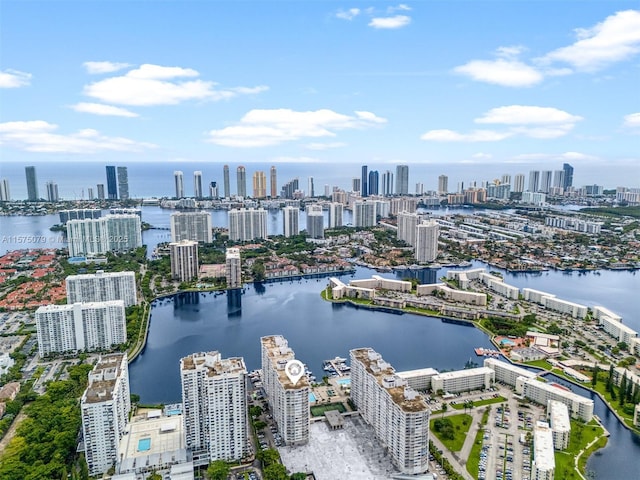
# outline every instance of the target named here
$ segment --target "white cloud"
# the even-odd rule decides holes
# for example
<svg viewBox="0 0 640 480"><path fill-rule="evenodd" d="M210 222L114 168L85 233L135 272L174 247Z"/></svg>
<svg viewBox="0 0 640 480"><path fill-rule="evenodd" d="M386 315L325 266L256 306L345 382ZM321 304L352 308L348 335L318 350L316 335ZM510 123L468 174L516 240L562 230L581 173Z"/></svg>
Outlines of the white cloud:
<svg viewBox="0 0 640 480"><path fill-rule="evenodd" d="M295 111L288 109L279 109L261 110L250 110L236 125L210 131L208 141L218 145L234 147L256 147L277 145L286 142L306 138L335 137L337 130L366 128L386 123L386 119L377 116L370 112L361 111L355 112L355 116L344 115L327 109L312 111Z"/></svg>
<svg viewBox="0 0 640 480"><path fill-rule="evenodd" d="M551 161L591 161L598 160L598 157L578 152L566 152L558 154L543 153L521 154L515 156L509 161L506 163L523 163L528 162Z"/></svg>
<svg viewBox="0 0 640 480"><path fill-rule="evenodd" d="M493 155L491 154L480 152L477 153L472 155L473 158L480 159L489 159L493 158Z"/></svg>
<svg viewBox="0 0 640 480"><path fill-rule="evenodd" d="M105 116L109 116L134 117L138 117L139 115L126 109L109 105L94 103L88 103L82 102L70 107L77 112L88 113Z"/></svg>
<svg viewBox="0 0 640 480"><path fill-rule="evenodd" d="M231 98L242 95L259 93L269 89L265 86L249 87L236 87L225 89L216 89L214 82L197 79L199 73L194 69L145 64L122 75L109 78L86 85L84 89L85 95L98 99L106 103L122 105L137 106L173 105L190 100L210 100L214 101Z"/></svg>
<svg viewBox="0 0 640 480"><path fill-rule="evenodd" d="M543 75L533 67L514 59L509 59L499 58L494 60L473 60L464 65L454 68L454 72L465 75L474 80L509 87L529 87L540 83L543 79Z"/></svg>
<svg viewBox="0 0 640 480"><path fill-rule="evenodd" d="M105 61L89 61L83 63L83 65L89 74L102 74L114 72L126 68L131 65L127 63L120 63Z"/></svg>
<svg viewBox="0 0 640 480"><path fill-rule="evenodd" d="M337 18L345 20L352 20L362 12L359 8L351 8L347 10L339 10L335 15Z"/></svg>
<svg viewBox="0 0 640 480"><path fill-rule="evenodd" d="M107 137L92 129L85 129L69 134L57 134L58 126L41 120L33 121L19 121L0 123L0 143L11 146L24 151L44 153L90 154L108 151L131 151L135 152L156 147L152 144L137 142L126 138L118 137Z"/></svg>
<svg viewBox="0 0 640 480"><path fill-rule="evenodd" d="M577 41L571 45L557 49L537 60L543 65L559 62L571 65L575 70L590 72L599 70L613 63L627 59L640 51L640 10L627 10L618 12L608 17L603 21L590 28L575 30Z"/></svg>
<svg viewBox="0 0 640 480"><path fill-rule="evenodd" d="M512 133L506 132L499 132L488 130L476 130L466 134L460 133L452 130L444 129L437 130L431 130L423 134L420 138L426 141L449 142L490 142L503 140L513 135Z"/></svg>
<svg viewBox="0 0 640 480"><path fill-rule="evenodd" d="M372 18L368 25L373 28L380 29L396 29L404 27L410 24L411 20L410 16L402 15L398 15L390 17L376 17Z"/></svg>
<svg viewBox="0 0 640 480"><path fill-rule="evenodd" d="M0 88L17 88L30 85L32 74L20 71L9 69L2 71L0 71Z"/></svg>
<svg viewBox="0 0 640 480"><path fill-rule="evenodd" d="M639 129L638 132L640 132L640 111L639 113L635 113L629 114L624 117L624 126L633 129Z"/></svg>
<svg viewBox="0 0 640 480"><path fill-rule="evenodd" d="M270 159L268 163L307 163L305 164L312 163L320 163L322 160L312 157L302 156L294 157L284 156L275 157Z"/></svg>
<svg viewBox="0 0 640 480"><path fill-rule="evenodd" d="M574 123L583 119L581 117L572 115L567 112L551 107L547 107L516 105L510 105L491 109L482 116L474 120L476 123L517 125L530 124L544 125L549 124L563 124Z"/></svg>
<svg viewBox="0 0 640 480"><path fill-rule="evenodd" d="M387 8L387 12L389 13L393 13L397 11L411 11L412 9L408 5L404 4L400 4L396 6L391 6Z"/></svg>
<svg viewBox="0 0 640 480"><path fill-rule="evenodd" d="M330 142L326 143L314 142L309 144L308 145L307 143L306 148L312 150L326 150L334 148L338 148L346 146L347 144L343 142Z"/></svg>

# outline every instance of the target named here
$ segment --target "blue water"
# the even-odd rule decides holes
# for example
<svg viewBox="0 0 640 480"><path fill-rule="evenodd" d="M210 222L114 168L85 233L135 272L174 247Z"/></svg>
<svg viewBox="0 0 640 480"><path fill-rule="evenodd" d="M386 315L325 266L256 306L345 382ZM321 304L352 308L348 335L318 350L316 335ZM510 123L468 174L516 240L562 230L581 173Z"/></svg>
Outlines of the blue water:
<svg viewBox="0 0 640 480"><path fill-rule="evenodd" d="M182 413L181 410L175 409L171 410L168 410L166 413L167 417L168 416L178 415Z"/></svg>
<svg viewBox="0 0 640 480"><path fill-rule="evenodd" d="M139 439L138 444L138 451L141 452L150 450L151 446L151 439L149 438L142 438L144 439Z"/></svg>
<svg viewBox="0 0 640 480"><path fill-rule="evenodd" d="M312 392L310 393L309 394L309 402L311 403L315 403L317 399L313 392Z"/></svg>
<svg viewBox="0 0 640 480"><path fill-rule="evenodd" d="M350 378L342 378L344 379L340 379L336 380L337 383L344 386L350 386Z"/></svg>

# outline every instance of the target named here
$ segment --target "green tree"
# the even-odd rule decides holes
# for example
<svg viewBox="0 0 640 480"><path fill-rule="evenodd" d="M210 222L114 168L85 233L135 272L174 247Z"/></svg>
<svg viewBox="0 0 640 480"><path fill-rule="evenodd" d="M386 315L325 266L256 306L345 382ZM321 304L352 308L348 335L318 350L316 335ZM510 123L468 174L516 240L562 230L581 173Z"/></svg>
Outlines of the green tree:
<svg viewBox="0 0 640 480"><path fill-rule="evenodd" d="M297 472L297 473L292 474L290 478L292 480L305 480L307 479L307 475L306 474L301 472Z"/></svg>
<svg viewBox="0 0 640 480"><path fill-rule="evenodd" d="M275 449L267 449L261 451L257 453L257 458L262 462L264 467L274 464L279 463L280 457L279 452Z"/></svg>
<svg viewBox="0 0 640 480"><path fill-rule="evenodd" d="M596 387L595 386L597 385L599 370L600 370L598 365L599 364L595 363L592 372L592 386Z"/></svg>
<svg viewBox="0 0 640 480"><path fill-rule="evenodd" d="M217 460L211 463L210 463L207 469L207 474L210 480L226 480L230 471L230 467L225 461Z"/></svg>
<svg viewBox="0 0 640 480"><path fill-rule="evenodd" d="M278 463L275 463L270 465L263 470L263 474L264 480L288 480L288 476L286 470L286 469L283 465Z"/></svg>
<svg viewBox="0 0 640 480"><path fill-rule="evenodd" d="M251 269L252 276L254 280L255 281L259 282L263 281L266 277L266 272L264 264L262 261L256 261L253 265Z"/></svg>

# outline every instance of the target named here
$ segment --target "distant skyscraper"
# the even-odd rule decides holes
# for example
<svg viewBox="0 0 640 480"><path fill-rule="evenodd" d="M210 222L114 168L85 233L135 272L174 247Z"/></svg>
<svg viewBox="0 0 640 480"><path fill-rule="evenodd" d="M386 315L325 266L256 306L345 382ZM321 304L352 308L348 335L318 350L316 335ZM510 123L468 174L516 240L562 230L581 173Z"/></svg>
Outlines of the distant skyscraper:
<svg viewBox="0 0 640 480"><path fill-rule="evenodd" d="M67 236L69 244L69 256L84 256L99 255L108 252L125 252L142 246L140 216L133 214L118 214L97 218L88 218L81 220L71 220L67 222Z"/></svg>
<svg viewBox="0 0 640 480"><path fill-rule="evenodd" d="M438 254L438 245L439 225L434 221L430 221L430 222L417 225L416 230L415 253L416 263L425 263L434 261Z"/></svg>
<svg viewBox="0 0 640 480"><path fill-rule="evenodd" d="M85 448L85 456L90 476L100 477L116 464L120 457L119 443L125 433L131 408L127 355L123 353L101 356L93 369L89 374L88 385L81 399L81 411L83 435Z"/></svg>
<svg viewBox="0 0 640 480"><path fill-rule="evenodd" d="M313 239L320 239L324 238L324 217L322 211L312 211L307 214L306 221L306 226L307 236Z"/></svg>
<svg viewBox="0 0 640 480"><path fill-rule="evenodd" d="M383 196L389 196L393 195L394 181L394 175L391 171L387 170L382 174L381 184L382 184L381 192Z"/></svg>
<svg viewBox="0 0 640 480"><path fill-rule="evenodd" d="M3 178L0 182L0 201L10 201L11 197L10 192L10 187L9 180L5 178Z"/></svg>
<svg viewBox="0 0 640 480"><path fill-rule="evenodd" d="M267 239L267 211L261 208L259 209L243 209L229 210L228 217L229 239L233 241L248 241L256 239Z"/></svg>
<svg viewBox="0 0 640 480"><path fill-rule="evenodd" d="M180 367L186 446L191 452L194 458L206 458L209 462L218 460L238 462L249 453L249 445L247 403L247 372L243 357L238 357L222 359L221 354L216 351L192 354L180 360Z"/></svg>
<svg viewBox="0 0 640 480"><path fill-rule="evenodd" d="M92 187L88 187L87 192L87 197L89 200L93 200L95 198L94 196L94 192Z"/></svg>
<svg viewBox="0 0 640 480"><path fill-rule="evenodd" d="M200 171L194 171L194 197L197 199L203 198L202 179L202 172Z"/></svg>
<svg viewBox="0 0 640 480"><path fill-rule="evenodd" d="M27 186L27 199L30 201L37 201L40 199L38 191L36 171L34 166L26 166L25 169L26 178Z"/></svg>
<svg viewBox="0 0 640 480"><path fill-rule="evenodd" d="M47 198L48 202L56 202L59 200L58 191L58 184L52 181L50 181L46 183Z"/></svg>
<svg viewBox="0 0 640 480"><path fill-rule="evenodd" d="M354 202L353 208L354 226L357 227L369 227L377 225L376 203L371 201L363 200Z"/></svg>
<svg viewBox="0 0 640 480"><path fill-rule="evenodd" d="M209 189L209 197L213 199L218 199L219 197L219 189L216 181L212 181L210 184Z"/></svg>
<svg viewBox="0 0 640 480"><path fill-rule="evenodd" d="M262 199L266 197L266 174L262 171L256 171L253 175L253 198Z"/></svg>
<svg viewBox="0 0 640 480"><path fill-rule="evenodd" d="M199 266L198 261L198 242L187 240L169 243L171 271L171 277L182 282L188 282L198 277Z"/></svg>
<svg viewBox="0 0 640 480"><path fill-rule="evenodd" d="M377 170L373 170L369 172L368 179L368 191L369 195L379 195L379 174Z"/></svg>
<svg viewBox="0 0 640 480"><path fill-rule="evenodd" d="M353 178L352 181L352 191L355 192L361 192L361 179L359 178Z"/></svg>
<svg viewBox="0 0 640 480"><path fill-rule="evenodd" d="M240 248L227 248L225 258L226 262L225 275L227 288L242 288L242 282L241 259Z"/></svg>
<svg viewBox="0 0 640 480"><path fill-rule="evenodd" d="M314 181L313 177L309 177L308 180L308 186L307 193L307 197L315 197L315 194Z"/></svg>
<svg viewBox="0 0 640 480"><path fill-rule="evenodd" d="M324 197L330 197L331 194L330 187L328 184L325 184L324 187Z"/></svg>
<svg viewBox="0 0 640 480"><path fill-rule="evenodd" d="M338 228L343 226L343 204L334 202L329 205L328 228Z"/></svg>
<svg viewBox="0 0 640 480"><path fill-rule="evenodd" d="M423 195L424 193L424 184L421 182L417 182L416 185L415 190L415 194L418 195Z"/></svg>
<svg viewBox="0 0 640 480"><path fill-rule="evenodd" d="M555 170L553 176L553 182L552 184L554 188L564 188L564 171L562 170Z"/></svg>
<svg viewBox="0 0 640 480"><path fill-rule="evenodd" d="M106 166L107 188L107 198L110 200L114 200L118 198L117 184L116 167L114 166Z"/></svg>
<svg viewBox="0 0 640 480"><path fill-rule="evenodd" d="M181 171L174 171L175 196L178 199L184 198L184 185L183 172Z"/></svg>
<svg viewBox="0 0 640 480"><path fill-rule="evenodd" d="M270 171L270 197L273 199L277 198L277 171L275 166L271 166Z"/></svg>
<svg viewBox="0 0 640 480"><path fill-rule="evenodd" d="M438 194L441 195L446 195L448 192L448 176L446 175L440 175L438 178Z"/></svg>
<svg viewBox="0 0 640 480"><path fill-rule="evenodd" d="M397 165L396 170L396 184L395 193L398 195L408 195L409 191L409 169L408 165Z"/></svg>
<svg viewBox="0 0 640 480"><path fill-rule="evenodd" d="M541 192L545 193L549 193L552 183L552 171L546 170L541 172L540 189Z"/></svg>
<svg viewBox="0 0 640 480"><path fill-rule="evenodd" d="M288 206L282 209L283 215L283 233L285 237L290 237L299 234L299 215L300 211L298 207Z"/></svg>
<svg viewBox="0 0 640 480"><path fill-rule="evenodd" d="M570 164L566 163L563 164L564 178L564 182L563 187L565 190L573 186L573 177L574 169Z"/></svg>
<svg viewBox="0 0 640 480"><path fill-rule="evenodd" d="M246 187L246 170L244 166L237 166L237 196L241 197L246 198L247 194Z"/></svg>
<svg viewBox="0 0 640 480"><path fill-rule="evenodd" d="M365 164L361 168L361 181L360 185L361 189L361 196L363 197L367 197L369 193L368 182L368 168Z"/></svg>
<svg viewBox="0 0 640 480"><path fill-rule="evenodd" d="M97 184L97 192L98 200L105 200L105 191L104 184Z"/></svg>
<svg viewBox="0 0 640 480"><path fill-rule="evenodd" d="M117 174L119 197L122 200L129 200L128 170L126 166L118 166L117 169Z"/></svg>
<svg viewBox="0 0 640 480"><path fill-rule="evenodd" d="M538 192L540 187L540 172L538 171L530 171L529 176L529 178L528 191L533 192Z"/></svg>
<svg viewBox="0 0 640 480"><path fill-rule="evenodd" d="M501 178L501 184L511 184L511 175L507 174L503 174Z"/></svg>
<svg viewBox="0 0 640 480"><path fill-rule="evenodd" d="M229 166L224 164L223 169L223 191L225 199L230 197L230 179Z"/></svg>
<svg viewBox="0 0 640 480"><path fill-rule="evenodd" d="M520 193L524 192L525 179L525 175L523 174L516 174L514 177L513 192Z"/></svg>
<svg viewBox="0 0 640 480"><path fill-rule="evenodd" d="M213 241L212 234L212 222L210 212L200 211L202 212L177 212L170 215L171 242L179 242L183 240L188 240L205 243L210 243Z"/></svg>
<svg viewBox="0 0 640 480"><path fill-rule="evenodd" d="M415 213L410 213L405 211L397 214L397 239L403 241L409 245L414 246L416 242L416 230L419 220L419 216Z"/></svg>

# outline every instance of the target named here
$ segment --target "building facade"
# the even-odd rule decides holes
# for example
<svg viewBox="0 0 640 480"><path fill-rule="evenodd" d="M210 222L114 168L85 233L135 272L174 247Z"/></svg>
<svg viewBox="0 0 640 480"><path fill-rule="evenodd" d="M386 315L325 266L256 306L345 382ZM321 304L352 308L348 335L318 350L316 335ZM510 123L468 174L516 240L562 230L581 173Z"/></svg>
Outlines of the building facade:
<svg viewBox="0 0 640 480"><path fill-rule="evenodd" d="M114 200L118 198L117 181L116 166L106 166L107 190L107 198L110 200Z"/></svg>
<svg viewBox="0 0 640 480"><path fill-rule="evenodd" d="M329 204L328 219L328 229L343 227L343 206L341 203L333 202Z"/></svg>
<svg viewBox="0 0 640 480"><path fill-rule="evenodd" d="M397 214L397 239L402 241L411 246L415 246L416 242L416 230L419 220L419 216L415 213L409 213L404 211Z"/></svg>
<svg viewBox="0 0 640 480"><path fill-rule="evenodd" d="M408 195L409 191L409 169L408 165L396 165L396 180L395 195Z"/></svg>
<svg viewBox="0 0 640 480"><path fill-rule="evenodd" d="M377 219L376 202L365 200L355 201L353 207L354 227L371 227L377 225Z"/></svg>
<svg viewBox="0 0 640 480"><path fill-rule="evenodd" d="M239 197L246 198L247 194L246 186L246 170L244 166L237 166L237 196Z"/></svg>
<svg viewBox="0 0 640 480"><path fill-rule="evenodd" d="M242 279L241 260L240 249L236 248L227 248L225 257L226 261L225 270L225 275L227 288L233 289L242 287Z"/></svg>
<svg viewBox="0 0 640 480"><path fill-rule="evenodd" d="M256 239L265 239L268 237L267 230L267 212L263 209L244 209L230 210L228 213L229 239L233 241L248 241Z"/></svg>
<svg viewBox="0 0 640 480"><path fill-rule="evenodd" d="M434 220L429 222L420 224L416 226L415 251L415 258L417 263L425 263L432 262L437 258L438 252L438 246L439 226Z"/></svg>
<svg viewBox="0 0 640 480"><path fill-rule="evenodd" d="M264 199L267 195L267 185L266 176L263 171L256 171L253 175L253 198L260 199Z"/></svg>
<svg viewBox="0 0 640 480"><path fill-rule="evenodd" d="M179 242L183 240L188 240L205 243L211 243L213 240L211 214L207 212L204 211L200 212L180 212L172 213L170 217L171 238L172 242Z"/></svg>
<svg viewBox="0 0 640 480"><path fill-rule="evenodd" d="M456 393L478 390L490 389L495 382L495 372L491 368L485 367L467 369L441 373L431 378L431 387L433 392Z"/></svg>
<svg viewBox="0 0 640 480"><path fill-rule="evenodd" d="M324 238L324 217L322 211L312 211L307 214L306 219L306 229L308 237L314 239L320 239Z"/></svg>
<svg viewBox="0 0 640 480"><path fill-rule="evenodd" d="M198 277L199 266L198 259L198 243L190 240L183 240L179 242L173 242L169 244L171 269L171 275L173 279L183 282L188 282Z"/></svg>
<svg viewBox="0 0 640 480"><path fill-rule="evenodd" d="M130 198L129 193L128 174L128 170L126 166L118 166L117 169L117 177L118 185L119 199L123 200L127 200Z"/></svg>
<svg viewBox="0 0 640 480"><path fill-rule="evenodd" d="M25 166L25 171L27 187L27 201L36 201L40 200L37 181L36 172L35 166Z"/></svg>
<svg viewBox="0 0 640 480"><path fill-rule="evenodd" d="M137 292L134 272L105 272L100 270L93 274L70 275L66 277L67 304L72 304L80 302L100 302L114 300L123 300L125 307L131 306L137 304Z"/></svg>
<svg viewBox="0 0 640 480"><path fill-rule="evenodd" d="M184 175L182 171L174 171L175 198L180 199L185 197L184 186Z"/></svg>

